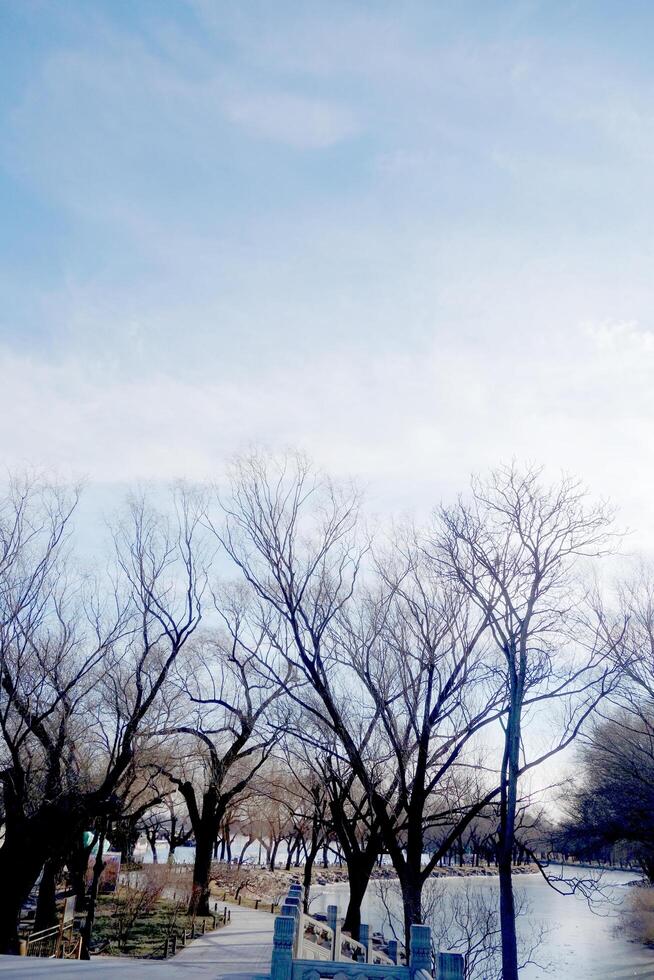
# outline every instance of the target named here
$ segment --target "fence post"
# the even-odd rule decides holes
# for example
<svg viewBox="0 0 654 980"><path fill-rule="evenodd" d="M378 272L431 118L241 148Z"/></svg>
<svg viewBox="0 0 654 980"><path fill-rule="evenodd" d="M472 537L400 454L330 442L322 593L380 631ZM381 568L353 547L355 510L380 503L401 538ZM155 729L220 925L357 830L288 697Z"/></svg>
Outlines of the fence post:
<svg viewBox="0 0 654 980"><path fill-rule="evenodd" d="M335 905L329 905L327 908L327 925L333 931L331 959L336 961L341 950L336 946L338 918L338 907ZM340 937L340 929L339 931L339 939Z"/></svg>
<svg viewBox="0 0 654 980"><path fill-rule="evenodd" d="M342 961L344 958L342 952L342 937L341 924L338 920L336 927L334 941L335 950L334 959L336 961Z"/></svg>
<svg viewBox="0 0 654 980"><path fill-rule="evenodd" d="M438 974L439 980L463 980L464 976L464 958L462 954L438 952Z"/></svg>
<svg viewBox="0 0 654 980"><path fill-rule="evenodd" d="M359 942L365 947L364 962L370 962L369 949L369 925L366 923L361 923L359 929Z"/></svg>
<svg viewBox="0 0 654 980"><path fill-rule="evenodd" d="M288 896L281 908L281 915L286 917L291 916L295 923L295 928L293 948L293 956L299 956L299 949L301 942L301 915L300 900L294 896Z"/></svg>
<svg viewBox="0 0 654 980"><path fill-rule="evenodd" d="M171 939L171 943L172 955L174 956L176 952L177 944L177 933L176 931L172 933Z"/></svg>
<svg viewBox="0 0 654 980"><path fill-rule="evenodd" d="M396 965L398 961L398 942L395 938L388 941L388 954L389 958L393 961Z"/></svg>
<svg viewBox="0 0 654 980"><path fill-rule="evenodd" d="M19 956L27 956L28 945L27 940L23 939L19 939Z"/></svg>
<svg viewBox="0 0 654 980"><path fill-rule="evenodd" d="M424 970L431 974L431 931L429 926L413 924L410 930L410 946L409 965L412 976L417 971Z"/></svg>
<svg viewBox="0 0 654 980"><path fill-rule="evenodd" d="M296 893L289 893L284 903L284 905L291 907L297 908L298 912L301 910L302 898Z"/></svg>
<svg viewBox="0 0 654 980"><path fill-rule="evenodd" d="M293 948L296 929L296 917L292 915L281 915L276 917L274 926L273 949L271 963L271 980L291 980L292 973Z"/></svg>
<svg viewBox="0 0 654 980"><path fill-rule="evenodd" d="M169 938L170 937L166 936L164 941L163 956L164 959L167 959L169 954Z"/></svg>

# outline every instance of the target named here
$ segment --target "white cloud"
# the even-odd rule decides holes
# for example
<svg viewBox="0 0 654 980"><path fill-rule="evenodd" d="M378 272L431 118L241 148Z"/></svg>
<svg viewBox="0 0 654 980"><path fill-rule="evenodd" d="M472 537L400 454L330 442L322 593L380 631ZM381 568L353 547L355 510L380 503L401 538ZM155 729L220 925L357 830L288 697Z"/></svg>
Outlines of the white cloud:
<svg viewBox="0 0 654 980"><path fill-rule="evenodd" d="M280 92L262 92L230 96L224 102L224 109L231 120L248 128L257 135L302 149L325 149L355 134L358 128L353 113L347 108L330 101Z"/></svg>
<svg viewBox="0 0 654 980"><path fill-rule="evenodd" d="M654 332L641 326L638 322L633 320L614 322L608 321L597 323L588 323L583 325L584 332L592 341L600 351L615 353L625 356L654 354Z"/></svg>
<svg viewBox="0 0 654 980"><path fill-rule="evenodd" d="M642 449L649 441L654 405L649 372L637 370L638 348L625 363L582 330L567 348L557 343L538 361L527 352L466 350L442 344L420 354L370 353L309 357L209 381L155 373L128 381L117 372L103 376L94 364L72 360L53 365L2 352L0 366L5 381L0 399L0 435L7 464L15 468L33 462L104 483L141 480L202 479L218 476L228 456L253 444L302 447L338 476L356 476L369 487L372 509L426 508L464 487L471 471L483 470L512 457L542 461L555 473L563 469L581 476L595 493L610 496L622 509L622 523L638 529L638 546L654 546L654 514L651 507L654 463Z"/></svg>

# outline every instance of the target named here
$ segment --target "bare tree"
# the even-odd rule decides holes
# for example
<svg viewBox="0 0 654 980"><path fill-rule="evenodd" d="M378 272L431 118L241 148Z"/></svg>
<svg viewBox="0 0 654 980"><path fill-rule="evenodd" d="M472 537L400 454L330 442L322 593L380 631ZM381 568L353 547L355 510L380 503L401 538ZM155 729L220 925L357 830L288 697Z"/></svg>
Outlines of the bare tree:
<svg viewBox="0 0 654 980"><path fill-rule="evenodd" d="M376 761L366 760L364 780L382 833L384 843L401 883L407 940L412 923L423 921L422 890L432 871L472 821L498 793L494 781L489 783L478 755L481 733L501 717L505 709L504 693L486 659L485 622L462 591L425 559L415 532L395 539L392 551L376 564L381 587L376 595L369 594L356 613L339 617L337 645L343 660L351 666L375 706L368 744ZM422 863L428 840L433 848L428 860Z"/></svg>
<svg viewBox="0 0 654 980"><path fill-rule="evenodd" d="M335 750L322 755L314 754L314 765L321 777L328 794L329 806L329 829L338 843L347 867L349 890L349 898L342 928L354 938L358 938L361 921L361 908L373 870L383 851L383 840L379 823L369 796L349 765L343 763Z"/></svg>
<svg viewBox="0 0 654 980"><path fill-rule="evenodd" d="M0 646L1 689L0 726L5 755L1 776L7 823L4 843L0 851L0 951L15 949L20 908L46 861L66 858L78 850L83 831L99 818L105 821L120 808L121 786L129 776L136 752L161 701L169 670L199 623L204 576L195 548L200 515L189 494L178 493L173 517L156 514L142 501L134 501L115 537L119 576L103 594L88 589L66 570L62 548L73 506L62 492L48 487L5 498L3 529L7 541L1 588L5 611Z"/></svg>
<svg viewBox="0 0 654 980"><path fill-rule="evenodd" d="M167 767L165 772L184 798L193 830L196 847L191 910L201 915L208 914L211 860L218 833L230 808L244 791L269 756L276 741L276 729L264 724L283 690L277 679L277 652L271 645L265 630L253 623L248 615L251 604L245 589L222 590L216 601L216 609L222 622L222 628L203 638L180 681L187 705L188 722L165 728L166 733L182 736L193 743L193 772L184 774ZM282 672L285 688L292 684L291 673L287 665Z"/></svg>
<svg viewBox="0 0 654 980"><path fill-rule="evenodd" d="M487 788L463 758L468 743L503 712L504 690L499 693L481 655L485 619L448 577L437 574L414 546L376 573L378 586L353 607L355 586L365 551L356 541L358 501L355 492L337 487L312 471L310 464L299 455L276 461L254 455L235 464L231 500L225 504L226 528L217 531L223 544L263 603L275 611L269 627L271 638L294 671L308 683L294 700L315 718L316 732L296 731L296 735L313 741L318 750L337 752L350 765L373 808L384 841L403 886L407 927L421 919L420 894L429 872L471 819L499 790ZM426 868L420 866L426 827L448 824L449 830ZM460 801L473 795L476 803L461 809Z"/></svg>
<svg viewBox="0 0 654 980"><path fill-rule="evenodd" d="M504 980L518 980L518 961L511 868L520 775L570 744L610 684L606 645L601 641L599 628L591 629L583 614L587 598L578 573L580 559L599 556L609 548L612 515L604 505L591 506L579 483L566 477L550 487L543 483L539 469L511 466L495 471L486 482L473 481L470 500L439 510L431 555L436 565L448 571L455 582L465 590L486 621L498 654L498 669L502 672L508 701L500 776L499 866ZM526 759L523 734L526 711L555 702L561 707L561 724L551 747L536 758Z"/></svg>

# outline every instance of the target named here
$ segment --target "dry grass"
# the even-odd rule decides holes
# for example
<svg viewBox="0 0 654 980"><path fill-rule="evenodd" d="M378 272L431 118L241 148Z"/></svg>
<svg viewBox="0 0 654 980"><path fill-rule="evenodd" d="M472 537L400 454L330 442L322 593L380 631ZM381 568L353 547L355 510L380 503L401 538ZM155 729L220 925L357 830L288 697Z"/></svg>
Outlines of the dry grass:
<svg viewBox="0 0 654 980"><path fill-rule="evenodd" d="M191 891L191 868L178 870L165 865L145 865L121 875L117 891L99 898L93 941L103 947L103 953L150 958L162 958L168 938L168 951L172 953L171 938L174 933L179 939L184 931L189 935L194 929L197 935L204 929L213 929L214 917L189 916L187 912Z"/></svg>
<svg viewBox="0 0 654 980"><path fill-rule="evenodd" d="M632 887L620 918L621 927L631 939L649 946L654 946L654 888L644 887Z"/></svg>

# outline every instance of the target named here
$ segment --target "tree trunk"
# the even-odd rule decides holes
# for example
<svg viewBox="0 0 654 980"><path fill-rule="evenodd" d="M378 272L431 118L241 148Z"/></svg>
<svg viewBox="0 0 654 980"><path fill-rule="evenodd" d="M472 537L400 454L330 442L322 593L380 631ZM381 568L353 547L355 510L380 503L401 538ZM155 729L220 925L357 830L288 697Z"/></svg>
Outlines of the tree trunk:
<svg viewBox="0 0 654 980"><path fill-rule="evenodd" d="M238 867L242 867L246 851L247 851L254 842L254 838L250 837L246 842L243 847L241 851L240 855L238 859Z"/></svg>
<svg viewBox="0 0 654 980"><path fill-rule="evenodd" d="M304 910L305 914L309 914L310 896L313 866L319 849L319 844L315 843L308 852L307 851L303 874L304 898Z"/></svg>
<svg viewBox="0 0 654 980"><path fill-rule="evenodd" d="M0 851L0 954L18 953L18 926L21 910L29 895L47 859L44 834L22 822L17 826L9 820L5 826L5 839Z"/></svg>
<svg viewBox="0 0 654 980"><path fill-rule="evenodd" d="M349 932L352 937L358 941L361 922L361 908L369 883L371 873L376 861L377 855L374 849L372 853L352 854L346 860L348 874L349 892L349 900L342 930Z"/></svg>
<svg viewBox="0 0 654 980"><path fill-rule="evenodd" d="M498 858L498 865L500 892L500 921L502 945L502 980L518 980L518 961L515 910L512 879L512 858L514 841L519 765L521 703L512 690L512 703L507 720L505 736L505 746L502 767L502 780Z"/></svg>
<svg viewBox="0 0 654 980"><path fill-rule="evenodd" d="M101 874L104 867L103 856L103 852L106 835L106 823L102 827L98 836L98 849L93 872L93 877L90 892L86 917L83 929L81 933L82 941L81 959L90 960L90 945L91 941Z"/></svg>
<svg viewBox="0 0 654 980"><path fill-rule="evenodd" d="M86 871L88 864L88 855L83 855L86 859L82 865L82 858L77 856L69 861L68 868L72 886L76 898L75 911L84 911L86 899Z"/></svg>
<svg viewBox="0 0 654 980"><path fill-rule="evenodd" d="M213 836L210 829L203 827L201 833L196 833L196 848L193 872L192 894L189 906L189 912L200 916L209 915L210 877L213 849Z"/></svg>
<svg viewBox="0 0 654 980"><path fill-rule="evenodd" d="M156 845L157 835L156 831L146 831L146 838L152 854L152 860L153 864L158 864L158 854Z"/></svg>
<svg viewBox="0 0 654 980"><path fill-rule="evenodd" d="M169 844L169 851L167 860L168 864L174 864L174 854L178 843L176 833L177 819L175 815L171 815L170 823Z"/></svg>
<svg viewBox="0 0 654 980"><path fill-rule="evenodd" d="M58 920L56 901L56 883L59 870L58 863L52 860L47 860L44 866L39 889L34 925L34 931L46 929L56 924Z"/></svg>
<svg viewBox="0 0 654 980"><path fill-rule="evenodd" d="M416 875L407 870L400 881L402 893L404 914L405 940L405 948L410 950L410 945L411 925L422 923L422 908L421 904L422 888L423 883L420 875Z"/></svg>
<svg viewBox="0 0 654 980"><path fill-rule="evenodd" d="M295 840L289 841L289 845L287 851L287 856L285 868L287 872L291 870L293 856L295 848L297 841Z"/></svg>

